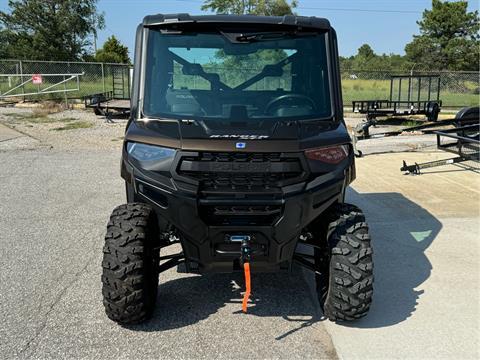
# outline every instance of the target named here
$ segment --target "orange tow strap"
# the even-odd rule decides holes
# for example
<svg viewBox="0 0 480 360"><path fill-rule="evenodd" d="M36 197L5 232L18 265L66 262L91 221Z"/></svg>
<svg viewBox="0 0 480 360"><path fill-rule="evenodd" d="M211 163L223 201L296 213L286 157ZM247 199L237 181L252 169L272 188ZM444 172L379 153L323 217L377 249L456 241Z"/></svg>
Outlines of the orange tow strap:
<svg viewBox="0 0 480 360"><path fill-rule="evenodd" d="M247 304L250 296L251 290L250 271L250 266L249 262L245 262L244 265L244 273L245 277L246 291L243 298L242 306L242 310L245 314L247 311Z"/></svg>

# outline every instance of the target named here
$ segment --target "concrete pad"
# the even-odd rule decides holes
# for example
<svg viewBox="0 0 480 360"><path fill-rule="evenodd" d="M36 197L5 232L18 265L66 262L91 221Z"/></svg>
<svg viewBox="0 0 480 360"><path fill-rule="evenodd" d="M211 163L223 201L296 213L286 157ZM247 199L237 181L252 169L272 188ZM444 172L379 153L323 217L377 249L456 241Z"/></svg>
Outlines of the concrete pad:
<svg viewBox="0 0 480 360"><path fill-rule="evenodd" d="M359 140L356 145L357 149L361 151L364 155L402 152L423 150L426 149L432 151L437 148L436 135L400 135L396 136L379 138L374 138L363 140Z"/></svg>
<svg viewBox="0 0 480 360"><path fill-rule="evenodd" d="M32 149L36 147L40 142L36 139L24 134L2 124L0 124L0 152L4 151L21 150Z"/></svg>
<svg viewBox="0 0 480 360"><path fill-rule="evenodd" d="M1 142L17 138L22 136L24 135L2 124L0 124L0 142Z"/></svg>
<svg viewBox="0 0 480 360"><path fill-rule="evenodd" d="M345 359L430 359L434 358L467 359L476 359L480 358L479 341L480 337L479 288L479 233L480 175L453 165L430 169L420 176L403 175L399 170L403 160L421 162L444 158L450 155L438 153L411 153L372 155L357 160L357 179L347 195L347 201L356 204L365 211L373 239L375 271L374 299L370 313L367 317L355 323L348 324L325 322L327 330L331 335L339 357Z"/></svg>
<svg viewBox="0 0 480 360"><path fill-rule="evenodd" d="M455 155L440 151L424 153L413 152L393 154L373 155L362 158L356 159L357 169L357 178L353 184L353 188L358 192L370 192L374 191L380 193L391 192L400 193L404 197L419 205L439 217L467 217L478 218L480 210L479 204L480 194L480 177L477 169L461 165L449 165L424 169L421 175L405 175L400 170L404 159L408 164L427 162L454 157ZM396 212L403 210L397 207L392 210ZM407 212L411 209L407 208Z"/></svg>

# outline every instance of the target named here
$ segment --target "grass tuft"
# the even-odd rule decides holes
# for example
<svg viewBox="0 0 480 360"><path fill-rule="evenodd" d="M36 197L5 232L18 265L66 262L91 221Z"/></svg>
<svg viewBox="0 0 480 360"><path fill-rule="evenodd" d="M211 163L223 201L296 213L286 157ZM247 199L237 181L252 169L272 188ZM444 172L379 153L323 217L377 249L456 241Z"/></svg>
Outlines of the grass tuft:
<svg viewBox="0 0 480 360"><path fill-rule="evenodd" d="M37 113L31 112L33 113L7 113L3 114L14 120L14 122L18 122L39 123L47 123L56 122L57 120L49 118L47 114L43 114Z"/></svg>
<svg viewBox="0 0 480 360"><path fill-rule="evenodd" d="M77 121L75 122L69 122L65 125L64 126L51 129L53 131L65 131L69 130L82 129L89 128L93 127L93 123L85 121Z"/></svg>
<svg viewBox="0 0 480 360"><path fill-rule="evenodd" d="M401 123L403 124L400 124L404 127L413 127L418 126L424 124L424 122L412 120L408 120Z"/></svg>

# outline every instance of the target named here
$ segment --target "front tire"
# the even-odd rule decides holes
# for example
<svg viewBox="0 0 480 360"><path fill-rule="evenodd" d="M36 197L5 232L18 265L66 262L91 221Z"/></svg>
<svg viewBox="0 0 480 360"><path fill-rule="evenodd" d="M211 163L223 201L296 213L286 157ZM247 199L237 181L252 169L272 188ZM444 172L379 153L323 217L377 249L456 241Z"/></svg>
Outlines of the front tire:
<svg viewBox="0 0 480 360"><path fill-rule="evenodd" d="M327 215L328 220L321 225L316 227L316 237L320 237L321 244L320 248L315 250L315 264L319 273L316 277L317 293L320 304L325 316L332 321L342 320L347 321L359 319L367 314L372 300L373 290L373 264L371 243L365 218L361 210L353 205L345 204L336 204Z"/></svg>
<svg viewBox="0 0 480 360"><path fill-rule="evenodd" d="M159 235L156 216L152 208L145 204L137 203L131 203L114 208L107 226L102 267L103 267L102 284L103 301L107 316L112 320L122 324L131 324L143 322L152 316L155 305L158 287L159 245Z"/></svg>

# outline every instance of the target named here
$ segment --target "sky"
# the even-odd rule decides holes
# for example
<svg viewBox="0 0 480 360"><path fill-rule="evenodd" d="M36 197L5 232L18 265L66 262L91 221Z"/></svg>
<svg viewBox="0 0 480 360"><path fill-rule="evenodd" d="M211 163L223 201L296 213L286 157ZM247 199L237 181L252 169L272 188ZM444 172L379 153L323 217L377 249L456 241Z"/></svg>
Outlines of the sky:
<svg viewBox="0 0 480 360"><path fill-rule="evenodd" d="M341 56L350 56L356 54L357 50L362 44L367 43L372 47L377 54L389 53L404 54L404 46L411 41L413 35L418 33L418 27L416 21L421 19L423 9L431 7L431 0L298 0L299 6L296 11L299 15L325 17L329 20L337 32L339 40L339 51ZM179 13L202 14L201 7L203 0L98 0L98 10L105 13L106 28L99 32L98 43L100 47L109 36L114 35L124 44L128 46L131 54L133 53L135 32L137 26L142 20L144 16L159 13ZM469 1L469 10L478 10L479 1ZM4 11L8 9L8 0L0 0L0 9Z"/></svg>

